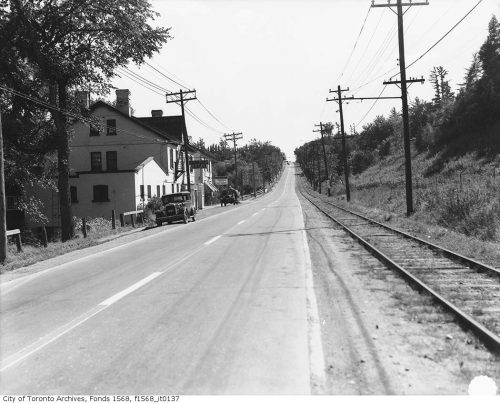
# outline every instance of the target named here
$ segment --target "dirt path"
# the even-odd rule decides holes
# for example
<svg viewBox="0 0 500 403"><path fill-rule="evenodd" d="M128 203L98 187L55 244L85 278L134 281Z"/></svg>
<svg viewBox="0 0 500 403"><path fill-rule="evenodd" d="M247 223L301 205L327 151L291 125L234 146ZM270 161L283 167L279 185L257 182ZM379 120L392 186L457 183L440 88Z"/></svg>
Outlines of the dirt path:
<svg viewBox="0 0 500 403"><path fill-rule="evenodd" d="M303 208L311 255L313 272L322 330L322 337L327 369L327 394L466 394L470 381L477 375L488 375L500 386L500 358L487 351L473 335L463 332L450 315L444 312L427 297L410 288L401 278L382 265L342 231L332 228L332 223L299 195Z"/></svg>

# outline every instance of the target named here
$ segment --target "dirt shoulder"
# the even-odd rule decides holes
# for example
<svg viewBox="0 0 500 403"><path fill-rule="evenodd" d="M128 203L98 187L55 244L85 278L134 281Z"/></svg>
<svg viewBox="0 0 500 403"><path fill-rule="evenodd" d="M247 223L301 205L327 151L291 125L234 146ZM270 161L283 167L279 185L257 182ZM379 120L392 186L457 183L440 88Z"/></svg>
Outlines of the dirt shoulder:
<svg viewBox="0 0 500 403"><path fill-rule="evenodd" d="M488 375L500 386L500 358L486 350L474 335L465 332L453 321L453 317L436 306L431 299L412 289L396 274L385 267L342 231L334 228L331 222L318 212L304 199L299 195L303 210L311 257L315 288L318 304L327 372L327 394L390 394L405 395L409 394L444 395L466 394L470 381L477 375Z"/></svg>

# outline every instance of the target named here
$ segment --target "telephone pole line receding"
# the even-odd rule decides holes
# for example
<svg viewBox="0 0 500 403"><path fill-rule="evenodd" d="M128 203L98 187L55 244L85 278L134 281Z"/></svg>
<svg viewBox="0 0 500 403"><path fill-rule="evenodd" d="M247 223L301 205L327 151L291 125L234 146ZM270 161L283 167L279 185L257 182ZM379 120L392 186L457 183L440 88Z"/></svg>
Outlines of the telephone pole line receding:
<svg viewBox="0 0 500 403"><path fill-rule="evenodd" d="M321 136L322 145L324 161L325 169L325 174L328 180L329 178L328 168L327 161L326 150L325 146L324 135L323 123L321 121L319 125L315 124L315 127L320 127L320 130L313 130L313 132L320 132Z"/></svg>
<svg viewBox="0 0 500 403"><path fill-rule="evenodd" d="M413 205L412 182L411 154L410 143L409 123L408 104L406 69L404 39L403 14L404 16L403 6L408 7L414 6L429 5L428 1L424 2L414 2L404 3L400 0L395 3L388 2L388 4L375 4L375 0L372 0L372 7L389 7L394 12L393 7L397 7L398 27L399 54L400 74L403 122L404 147L405 161L406 191L407 216L410 216L414 211Z"/></svg>
<svg viewBox="0 0 500 403"><path fill-rule="evenodd" d="M185 156L185 164L187 183L187 189L189 193L191 193L190 172L189 156L188 153L189 141L185 119L184 103L190 100L196 100L196 90L192 90L184 91L182 89L177 93L166 93L166 103L180 103L182 114L182 130L184 146Z"/></svg>
<svg viewBox="0 0 500 403"><path fill-rule="evenodd" d="M237 165L237 151L236 144L237 140L242 139L243 135L241 132L237 133L234 132L229 134L224 134L225 139L233 141L234 152L235 172L235 184L236 188L238 188L238 184Z"/></svg>
<svg viewBox="0 0 500 403"><path fill-rule="evenodd" d="M332 93L337 92L337 98L327 99L327 101L335 101L339 104L339 108L341 129L343 156L344 173L346 192L346 199L349 203L350 199L349 172L348 170L347 155L344 125L342 102L345 98L342 97L342 92L349 91L349 88L345 89L341 89L340 85L338 85L337 91L332 91L330 88L329 92Z"/></svg>

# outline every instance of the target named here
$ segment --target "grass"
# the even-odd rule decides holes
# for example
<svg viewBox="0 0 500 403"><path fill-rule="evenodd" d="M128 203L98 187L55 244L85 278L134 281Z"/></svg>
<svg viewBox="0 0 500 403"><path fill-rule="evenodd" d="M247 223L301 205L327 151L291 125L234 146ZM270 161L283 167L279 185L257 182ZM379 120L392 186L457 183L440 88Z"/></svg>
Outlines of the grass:
<svg viewBox="0 0 500 403"><path fill-rule="evenodd" d="M351 203L346 204L343 184L335 184L332 189L333 196L341 204L348 206L377 220L402 229L452 250L495 266L500 267L500 155L492 159L481 158L474 154L470 154L445 162L440 172L428 175L439 156L429 156L414 153L412 157L413 188L415 213L408 219L406 215L405 172L403 156L391 155L361 173L351 177Z"/></svg>
<svg viewBox="0 0 500 403"><path fill-rule="evenodd" d="M87 238L84 238L81 232L81 221L76 222L75 229L76 236L72 240L65 242L57 241L49 242L46 248L41 245L39 239L29 234L23 234L23 251L19 253L14 243L9 243L8 248L8 256L3 265L0 265L0 273L10 271L61 255L77 250L96 245L102 242L103 238L127 232L133 229L131 226L120 227L118 222L116 230L112 230L111 221L101 218L87 219Z"/></svg>

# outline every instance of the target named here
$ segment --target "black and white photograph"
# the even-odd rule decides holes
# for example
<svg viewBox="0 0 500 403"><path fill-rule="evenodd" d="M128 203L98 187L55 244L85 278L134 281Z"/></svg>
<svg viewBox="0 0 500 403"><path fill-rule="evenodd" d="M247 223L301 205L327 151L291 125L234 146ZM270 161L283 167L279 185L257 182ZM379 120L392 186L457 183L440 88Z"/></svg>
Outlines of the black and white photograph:
<svg viewBox="0 0 500 403"><path fill-rule="evenodd" d="M319 399L358 402L370 397L425 398L444 400L473 395L490 402L500 395L500 0L0 0L0 393L3 402L146 403L259 399L288 402Z"/></svg>

